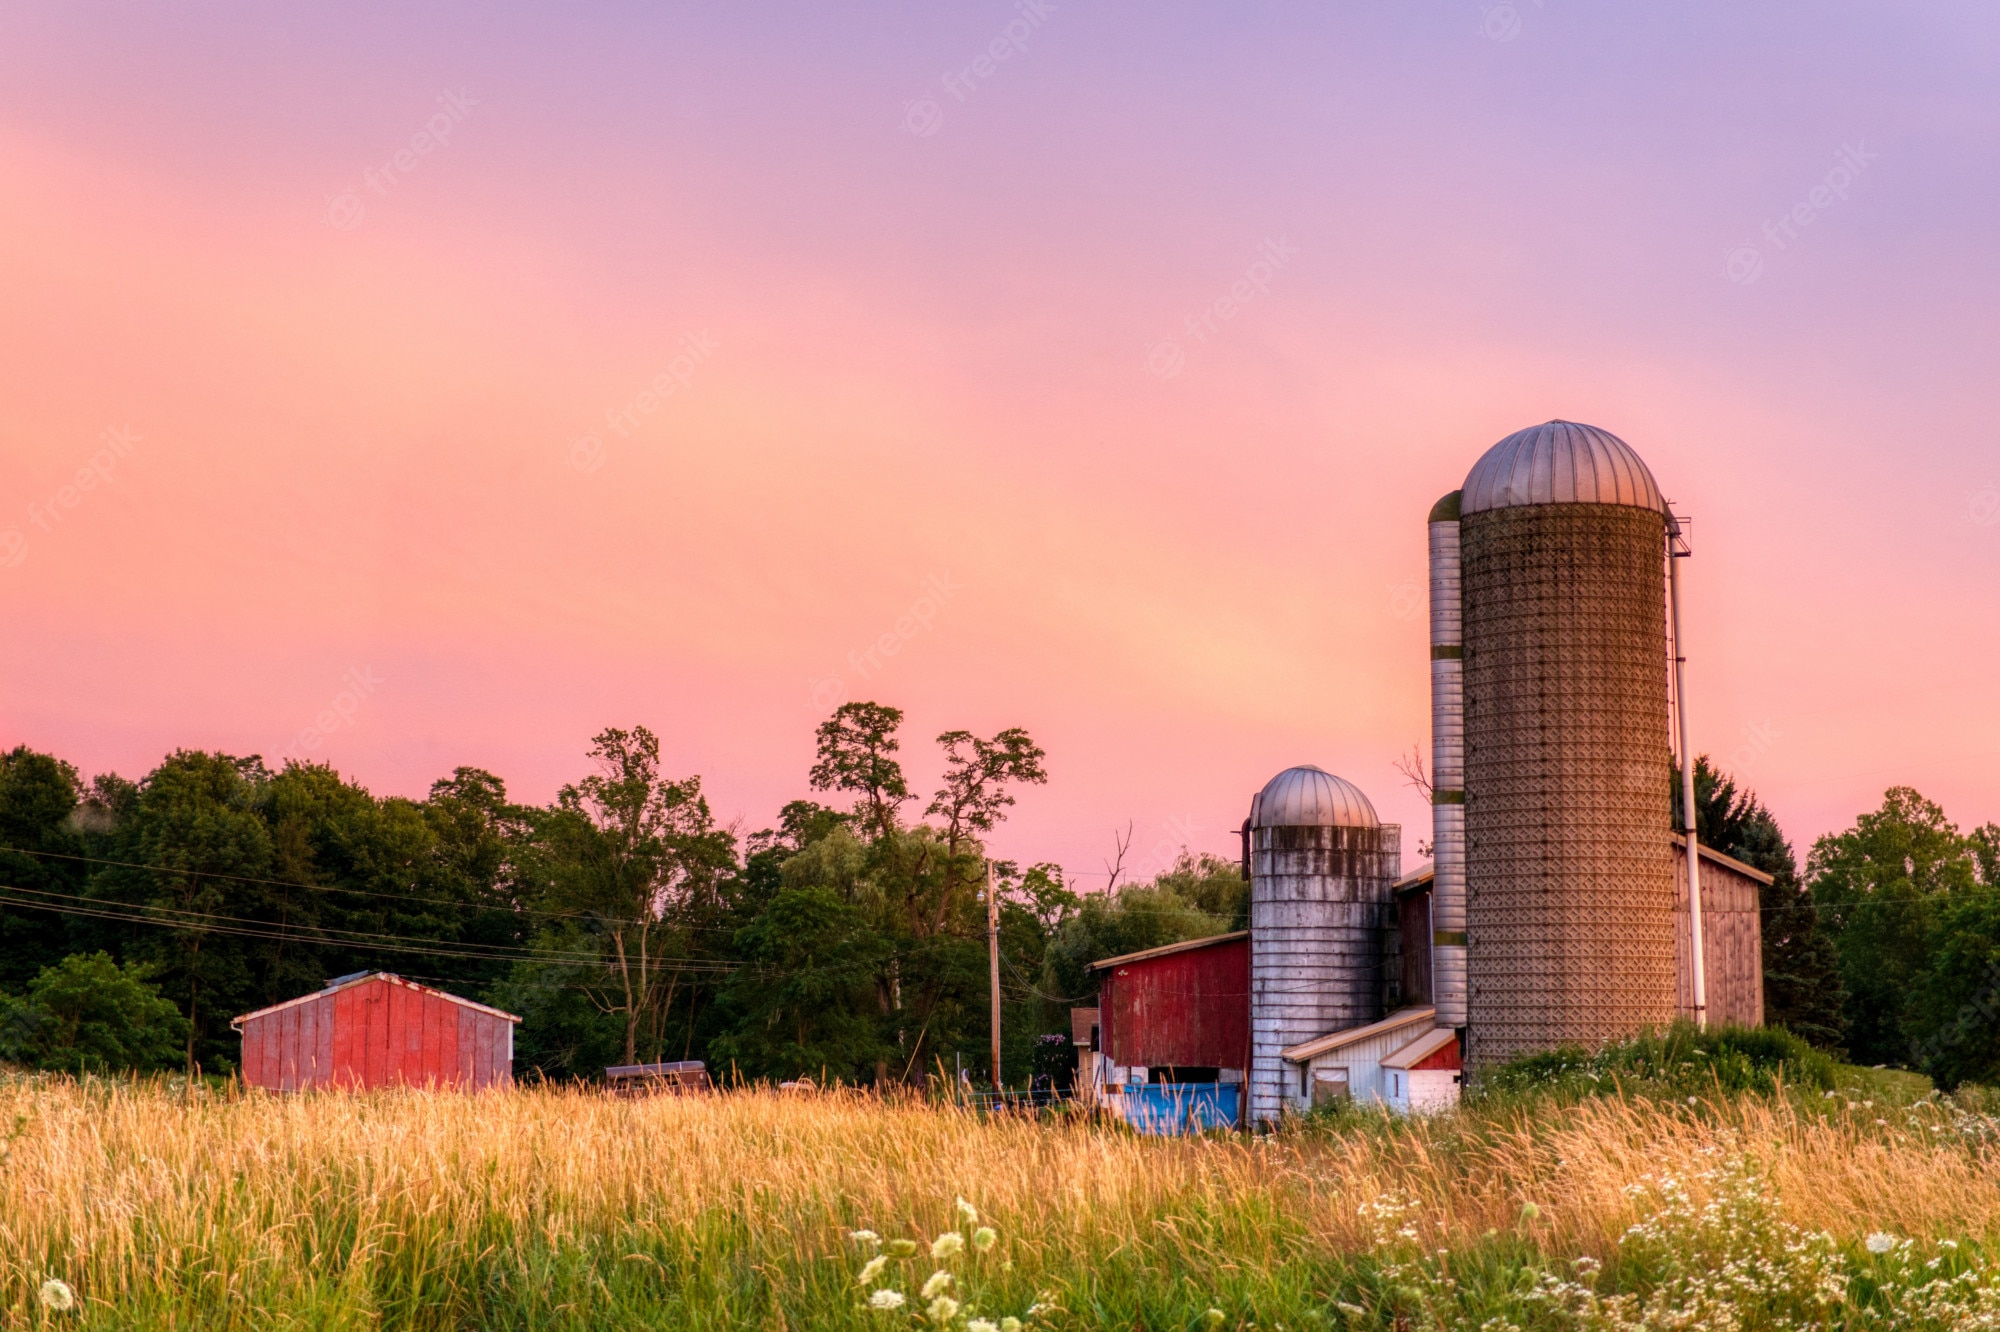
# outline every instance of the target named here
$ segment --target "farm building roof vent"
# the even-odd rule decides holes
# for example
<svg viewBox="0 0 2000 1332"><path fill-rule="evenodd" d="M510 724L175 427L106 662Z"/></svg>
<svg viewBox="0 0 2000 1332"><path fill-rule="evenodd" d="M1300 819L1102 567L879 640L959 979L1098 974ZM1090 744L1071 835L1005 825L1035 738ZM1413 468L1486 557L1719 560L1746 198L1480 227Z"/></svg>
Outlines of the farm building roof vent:
<svg viewBox="0 0 2000 1332"><path fill-rule="evenodd" d="M1291 827L1379 827L1379 819L1370 801L1358 787L1317 767L1305 764L1279 773L1254 799L1251 814L1252 828Z"/></svg>
<svg viewBox="0 0 2000 1332"><path fill-rule="evenodd" d="M1665 510L1661 493L1647 466L1627 443L1608 432L1589 425L1557 420L1518 431L1495 444L1473 465L1462 490L1461 510L1464 515L1506 507L1563 503L1590 503Z"/></svg>

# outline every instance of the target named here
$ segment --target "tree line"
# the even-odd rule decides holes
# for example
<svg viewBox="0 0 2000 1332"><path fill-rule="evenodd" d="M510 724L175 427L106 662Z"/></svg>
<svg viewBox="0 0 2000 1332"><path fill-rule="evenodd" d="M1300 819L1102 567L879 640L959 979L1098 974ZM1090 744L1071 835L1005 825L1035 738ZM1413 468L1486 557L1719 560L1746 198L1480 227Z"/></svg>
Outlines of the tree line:
<svg viewBox="0 0 2000 1332"><path fill-rule="evenodd" d="M325 765L179 750L138 781L97 774L23 747L0 755L0 1062L76 1070L187 1069L227 1075L239 1057L230 1018L360 971L388 970L519 1013L515 1068L522 1077L595 1078L609 1065L699 1058L724 1077L914 1083L944 1073L990 1083L986 889L989 867L999 900L1004 1071L1010 1084L1067 1063L1068 1008L1093 1001L1093 960L1246 926L1249 891L1234 860L1187 853L1153 876L1079 894L1056 865L989 861L985 842L1025 786L1046 783L1045 754L1023 729L937 736L945 776L928 797L913 790L901 764L900 710L854 701L820 724L805 793L750 835L717 825L697 776L671 776L652 731L610 728L593 738L586 772L544 806L513 802L497 775L460 767L420 799L376 796ZM2000 826L1963 833L1915 790L1894 788L1850 829L1817 840L1803 870L1768 808L1704 759L1697 764L1697 822L1703 842L1773 875L1762 900L1767 1020L1858 1061L1921 1068L1944 1082L2000 1081Z"/></svg>
<svg viewBox="0 0 2000 1332"><path fill-rule="evenodd" d="M544 806L513 802L497 775L461 767L419 799L376 796L326 765L178 750L140 780L83 775L62 759L21 747L0 756L0 1060L53 1068L234 1070L240 1052L232 1017L317 989L342 974L384 969L519 1013L516 1073L558 1079L598 1076L609 1065L691 1058L744 1078L918 1081L946 1070L990 1081L985 838L1007 815L1021 787L1046 782L1045 752L1019 727L986 738L959 729L937 736L945 776L928 799L913 790L901 764L900 710L856 701L820 724L807 796L784 805L773 826L744 836L717 824L698 777L669 774L656 736L644 727L601 731L588 751L589 770ZM1188 856L1119 911L1071 891L1059 866L994 861L1003 967L1003 1071L1019 1083L1033 1067L1037 1037L1066 1030L1068 1004L1086 994L1083 968L1101 945L1139 947L1238 926L1244 897L1232 863Z"/></svg>

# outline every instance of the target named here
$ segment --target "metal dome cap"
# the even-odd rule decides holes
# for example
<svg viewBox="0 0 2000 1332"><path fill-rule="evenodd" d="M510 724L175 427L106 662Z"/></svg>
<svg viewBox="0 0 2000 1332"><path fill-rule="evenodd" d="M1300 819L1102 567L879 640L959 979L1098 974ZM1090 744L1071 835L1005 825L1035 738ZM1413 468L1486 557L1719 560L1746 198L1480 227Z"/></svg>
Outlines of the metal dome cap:
<svg viewBox="0 0 2000 1332"><path fill-rule="evenodd" d="M1461 511L1466 514L1507 507L1561 503L1597 503L1665 511L1663 497L1649 469L1630 446L1608 431L1578 423L1555 420L1511 434L1491 447L1472 467L1462 491Z"/></svg>
<svg viewBox="0 0 2000 1332"><path fill-rule="evenodd" d="M1379 819L1371 802L1358 787L1311 764L1289 768L1272 779L1253 800L1251 823L1254 828L1305 826L1380 827Z"/></svg>

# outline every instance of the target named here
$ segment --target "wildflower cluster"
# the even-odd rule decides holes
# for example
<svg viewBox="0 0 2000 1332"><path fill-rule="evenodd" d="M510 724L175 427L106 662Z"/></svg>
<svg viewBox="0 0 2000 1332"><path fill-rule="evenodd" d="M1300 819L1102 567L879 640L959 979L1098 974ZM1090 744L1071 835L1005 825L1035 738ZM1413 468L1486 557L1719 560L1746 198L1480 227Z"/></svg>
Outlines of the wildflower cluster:
<svg viewBox="0 0 2000 1332"><path fill-rule="evenodd" d="M1831 1326L2000 1331L2000 1264L1977 1258L1949 1239L1925 1246L1882 1230L1870 1233L1858 1244L1844 1245L1825 1232L1800 1227L1782 1218L1768 1181L1748 1155L1715 1150L1713 1165L1687 1179L1662 1174L1627 1190L1646 1213L1620 1237L1617 1256L1618 1290L1604 1290L1604 1263L1585 1255L1562 1269L1531 1261L1506 1281L1463 1287L1453 1273L1451 1252L1427 1237L1415 1203L1392 1194L1362 1205L1359 1215L1372 1234L1378 1267L1360 1302L1337 1304L1351 1326L1386 1315L1401 1325L1479 1327L1484 1332L1522 1332L1523 1327L1558 1327L1586 1332L1651 1332L1668 1329L1805 1329ZM1520 1227L1531 1228L1540 1210L1531 1202L1522 1206Z"/></svg>
<svg viewBox="0 0 2000 1332"><path fill-rule="evenodd" d="M956 1225L927 1242L901 1238L884 1241L874 1230L850 1231L850 1240L867 1256L855 1276L857 1286L864 1292L864 1308L880 1314L900 1314L934 1328L961 1327L967 1332L1023 1332L1024 1316L986 1316L982 1308L983 1279L999 1241L996 1229L981 1223L977 1208L961 1196L954 1203ZM1030 1320L1052 1310L1049 1296L1043 1294L1025 1315ZM925 1257L936 1267L918 1282L915 1275ZM1011 1262L1003 1260L996 1265L1001 1272L1011 1271Z"/></svg>

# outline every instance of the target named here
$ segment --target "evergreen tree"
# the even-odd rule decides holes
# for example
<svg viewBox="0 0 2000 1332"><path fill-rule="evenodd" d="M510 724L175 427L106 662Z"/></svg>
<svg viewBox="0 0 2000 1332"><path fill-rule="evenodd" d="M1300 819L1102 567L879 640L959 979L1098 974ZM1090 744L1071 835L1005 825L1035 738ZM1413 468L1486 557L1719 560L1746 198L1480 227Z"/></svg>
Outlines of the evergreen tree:
<svg viewBox="0 0 2000 1332"><path fill-rule="evenodd" d="M1766 1025L1784 1028L1827 1050L1840 1050L1847 1026L1846 993L1833 940L1821 927L1820 910L1809 888L1800 883L1794 853L1773 815L1749 789L1739 789L1734 779L1715 770L1704 754L1696 762L1697 835L1702 844L1771 875L1774 882L1759 887ZM1681 786L1676 772L1674 787L1674 815L1679 827Z"/></svg>

